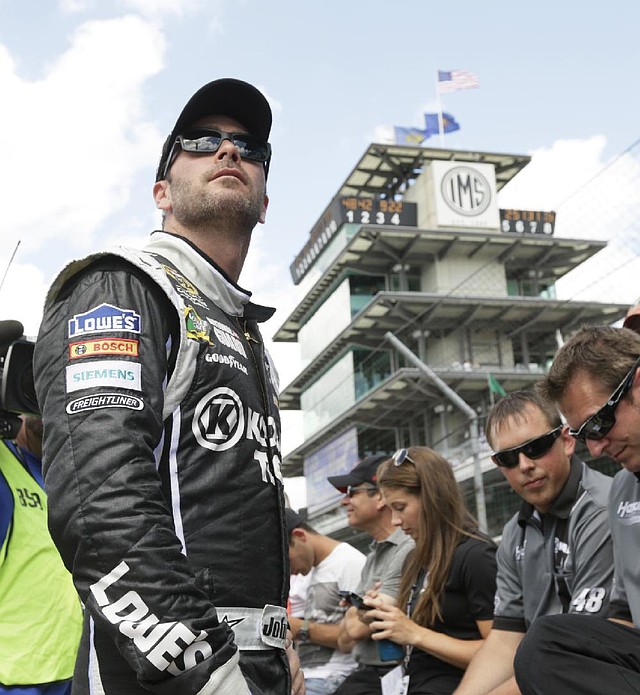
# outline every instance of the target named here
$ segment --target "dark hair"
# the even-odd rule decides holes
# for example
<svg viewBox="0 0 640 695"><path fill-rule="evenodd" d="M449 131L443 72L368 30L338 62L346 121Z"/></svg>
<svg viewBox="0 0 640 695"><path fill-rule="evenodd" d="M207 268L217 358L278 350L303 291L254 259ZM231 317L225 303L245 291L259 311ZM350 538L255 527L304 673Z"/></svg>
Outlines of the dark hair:
<svg viewBox="0 0 640 695"><path fill-rule="evenodd" d="M556 403L562 399L570 383L577 374L581 372L589 376L606 390L613 391L631 368L640 355L640 335L630 329L607 326L585 326L575 333L559 350L555 356L549 372L536 386L538 393L549 401Z"/></svg>
<svg viewBox="0 0 640 695"><path fill-rule="evenodd" d="M487 440L492 448L494 438L508 422L512 421L519 425L525 422L528 408L536 408L543 414L550 430L562 425L560 414L555 405L546 400L539 394L534 391L522 391L512 392L495 403L488 415L485 429Z"/></svg>
<svg viewBox="0 0 640 695"><path fill-rule="evenodd" d="M311 534L315 535L319 535L317 531L306 522L305 521L301 521L296 524L295 528L290 530L288 535L289 539L289 544L291 545L293 541L292 536L293 530L297 529L301 529Z"/></svg>
<svg viewBox="0 0 640 695"><path fill-rule="evenodd" d="M408 557L403 570L397 604L404 610L412 594L412 588L423 571L428 572L428 580L425 590L420 594L411 617L419 624L427 627L433 625L438 618L442 619L440 604L448 577L453 555L462 538L466 536L486 539L479 533L477 524L466 508L461 491L455 479L452 468L448 461L428 447L412 447L408 449L409 458L397 467L392 458L380 464L377 474L378 484L383 493L385 489L403 489L412 494L419 496L421 512L419 536L414 550Z"/></svg>

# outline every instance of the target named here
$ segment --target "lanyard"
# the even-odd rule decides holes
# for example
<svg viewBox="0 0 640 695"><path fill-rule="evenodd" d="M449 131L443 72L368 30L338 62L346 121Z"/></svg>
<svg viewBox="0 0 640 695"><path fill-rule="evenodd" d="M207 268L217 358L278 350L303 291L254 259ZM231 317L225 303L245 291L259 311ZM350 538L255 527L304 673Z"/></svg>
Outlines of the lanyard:
<svg viewBox="0 0 640 695"><path fill-rule="evenodd" d="M421 569L414 584L413 584L408 598L406 610L407 616L411 617L412 614L420 594L423 593L426 587L428 578L428 571ZM405 653L403 663L405 673L406 673L411 654L413 650L413 645L405 645L404 648Z"/></svg>

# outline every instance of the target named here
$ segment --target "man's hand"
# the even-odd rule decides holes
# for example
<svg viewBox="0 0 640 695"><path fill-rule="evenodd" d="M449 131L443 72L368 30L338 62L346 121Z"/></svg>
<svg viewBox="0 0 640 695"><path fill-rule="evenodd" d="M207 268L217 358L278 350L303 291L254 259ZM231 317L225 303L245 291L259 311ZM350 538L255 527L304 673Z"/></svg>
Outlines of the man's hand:
<svg viewBox="0 0 640 695"><path fill-rule="evenodd" d="M298 631L302 625L303 621L303 618L294 616L288 616L288 620L290 628L290 632L292 632L292 640L296 637Z"/></svg>
<svg viewBox="0 0 640 695"><path fill-rule="evenodd" d="M303 671L300 667L300 661L297 653L293 646L293 639L291 631L289 629L287 632L286 648L286 652L288 659L292 682L291 691L291 695L305 695L306 690L305 688Z"/></svg>

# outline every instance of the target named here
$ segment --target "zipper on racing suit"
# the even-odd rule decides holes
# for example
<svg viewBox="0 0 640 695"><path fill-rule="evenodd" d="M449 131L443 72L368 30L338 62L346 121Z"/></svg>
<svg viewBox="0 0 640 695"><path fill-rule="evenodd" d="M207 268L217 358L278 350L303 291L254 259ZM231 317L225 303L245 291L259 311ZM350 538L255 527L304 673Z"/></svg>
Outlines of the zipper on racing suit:
<svg viewBox="0 0 640 695"><path fill-rule="evenodd" d="M264 367L265 356L263 343L253 336L249 330L246 318L242 322L240 317L236 317L241 331L245 337L258 377L265 416L268 463L274 482L275 490L279 489L273 461L273 452L268 433L268 417L269 413L267 388ZM281 534L282 538L282 560L287 568L289 563L288 542L288 535L286 531L286 524L282 510L284 509L284 499L281 503L281 515L280 523L285 532ZM283 574L283 582L281 598L285 606L289 591L289 577L286 570ZM259 351L260 361L256 356L255 349L253 343ZM280 484L280 488L284 495L284 485Z"/></svg>
<svg viewBox="0 0 640 695"><path fill-rule="evenodd" d="M265 422L269 468L275 482L277 478L273 461L273 453L268 434L268 424L269 408L265 374L264 371L264 347L262 343L253 336L249 330L246 319L242 321L237 317L238 323L248 345L255 368L258 375L258 380L260 388L262 402L265 415ZM262 359L257 359L255 352L256 347L259 351L259 357ZM252 343L256 345L255 349Z"/></svg>

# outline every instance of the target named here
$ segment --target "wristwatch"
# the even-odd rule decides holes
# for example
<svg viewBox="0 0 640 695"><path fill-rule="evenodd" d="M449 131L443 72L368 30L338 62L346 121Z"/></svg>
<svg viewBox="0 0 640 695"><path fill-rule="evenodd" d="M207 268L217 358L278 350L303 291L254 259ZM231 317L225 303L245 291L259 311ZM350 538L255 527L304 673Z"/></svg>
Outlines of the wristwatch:
<svg viewBox="0 0 640 695"><path fill-rule="evenodd" d="M301 627L297 630L296 638L297 642L302 643L309 641L309 619L304 618Z"/></svg>

